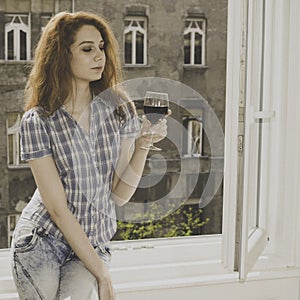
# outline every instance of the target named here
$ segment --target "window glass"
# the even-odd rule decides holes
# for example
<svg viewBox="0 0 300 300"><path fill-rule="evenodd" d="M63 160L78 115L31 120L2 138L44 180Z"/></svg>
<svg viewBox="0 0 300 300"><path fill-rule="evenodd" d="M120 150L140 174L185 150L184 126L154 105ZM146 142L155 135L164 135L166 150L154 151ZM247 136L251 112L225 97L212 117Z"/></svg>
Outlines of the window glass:
<svg viewBox="0 0 300 300"><path fill-rule="evenodd" d="M195 33L195 54L194 60L195 64L202 64L202 52L203 48L202 43L203 36L197 33Z"/></svg>
<svg viewBox="0 0 300 300"><path fill-rule="evenodd" d="M7 50L7 56L9 60L13 60L14 58L14 31L12 30L7 33L7 45L8 43Z"/></svg>
<svg viewBox="0 0 300 300"><path fill-rule="evenodd" d="M140 117L144 114L143 107L143 98L133 99L137 93L144 95L146 90L159 90L163 92L167 90L170 100L170 107L173 113L167 120L168 124L168 136L157 145L163 150L155 153L149 152L143 176L137 189L129 203L121 207L117 207L118 225L118 232L113 239L132 239L157 238L205 234L221 233L222 205L222 189L219 189L223 174L222 160L223 135L217 133L218 129L222 132L221 127L207 101L191 89L175 81L169 81L165 79L139 78L122 83L123 87L136 104L137 112ZM207 156L202 155L204 142L208 135L210 139L205 151ZM127 85L137 87L127 91ZM208 121L204 124L207 116ZM218 144L217 148L214 143Z"/></svg>
<svg viewBox="0 0 300 300"><path fill-rule="evenodd" d="M214 158L209 151L210 146L205 140L205 128L204 115L192 111L190 116L181 112L180 101L185 97L180 92L176 93L177 104L171 103L172 117L179 125L180 130L174 132L172 123L168 125L174 136L161 142L162 152L150 155L145 168L145 177L130 202L143 204L154 203L176 187L172 199L186 199L175 209L158 223L156 227L168 225L169 230L159 234L154 234L153 237L173 236L180 235L222 233L221 225L215 230L215 224L219 224L222 217L222 189L218 198L218 205L210 204L202 208L199 207L199 201L210 175L209 170ZM132 65L147 65L147 48L149 43L161 42L166 50L162 52L154 58L157 63L146 69L144 73L139 73L138 76L154 76L161 70L168 76L182 82L202 95L217 111L218 116L224 116L225 98L225 91L220 88L225 86L225 70L226 56L222 57L208 70L201 73L197 70L193 73L185 74L182 65L183 55L185 64L199 63L203 53L202 49L194 51L200 46L204 47L205 37L205 24L199 21L195 22L190 19L185 20L185 28L190 30L184 36L184 40L179 37L183 26L171 33L183 44L178 43L178 55L173 56L174 43L167 43L161 40L159 36L149 36L147 30L155 27L155 23L148 24L152 18L143 16L132 16L128 13L124 20L124 63ZM10 15L5 22L5 28L10 45L6 51L11 53L11 59L25 59L25 52L28 60L28 48L30 44L29 17ZM18 134L14 130L18 115L13 115L8 123L7 144L7 159L9 167L18 167L24 163L20 160L19 141ZM212 43L207 45L207 49L212 52L226 48L226 43L224 26L217 26L220 24L210 24L212 29L209 37ZM162 17L166 25L160 30L170 30L169 22L175 19L167 14ZM163 210L173 203L166 201L161 205L157 204L156 210ZM173 223L178 228L186 228L186 232L172 231ZM123 212L129 215L136 213L128 206ZM185 220L198 220L187 227L184 227ZM154 184L149 187L142 186L147 179ZM165 160L167 172L162 175L161 171ZM184 173L184 184L180 187L181 173ZM142 103L137 104L139 114L142 113ZM200 166L202 172L197 172L192 169L196 166ZM217 48L213 46L215 41L222 41ZM221 18L226 25L226 17L224 13ZM209 11L211 4L207 4L205 10ZM144 214L143 205L138 213ZM154 169L156 174L147 176ZM215 78L213 82L209 83L209 78ZM148 224L139 223L140 228ZM182 15L182 9L175 12ZM179 164L180 160L184 160L183 166ZM142 102L140 97L138 101L133 97L136 102ZM46 19L40 25L45 26ZM133 73L128 76L133 77L137 75ZM228 5L224 0L224 8ZM151 14L159 13L151 10ZM222 73L224 76L214 76ZM200 99L194 99L195 104ZM171 91L172 97L176 95ZM185 132L190 133L184 137ZM157 62L159 57L161 63ZM132 67L133 72L137 71ZM133 230L127 231L133 233ZM222 36L221 40L218 35ZM189 197L185 196L190 193ZM178 20L182 20L182 16Z"/></svg>
<svg viewBox="0 0 300 300"><path fill-rule="evenodd" d="M186 64L190 64L191 60L190 58L191 52L191 33L188 33L184 35L184 63Z"/></svg>
<svg viewBox="0 0 300 300"><path fill-rule="evenodd" d="M19 31L20 35L20 60L26 60L26 55L27 55L26 51L27 47L27 36L25 32L21 30Z"/></svg>
<svg viewBox="0 0 300 300"><path fill-rule="evenodd" d="M142 33L138 32L136 34L136 63L138 64L142 64L144 60L144 37Z"/></svg>
<svg viewBox="0 0 300 300"><path fill-rule="evenodd" d="M132 62L132 32L128 32L125 36L125 63L127 64L131 64Z"/></svg>

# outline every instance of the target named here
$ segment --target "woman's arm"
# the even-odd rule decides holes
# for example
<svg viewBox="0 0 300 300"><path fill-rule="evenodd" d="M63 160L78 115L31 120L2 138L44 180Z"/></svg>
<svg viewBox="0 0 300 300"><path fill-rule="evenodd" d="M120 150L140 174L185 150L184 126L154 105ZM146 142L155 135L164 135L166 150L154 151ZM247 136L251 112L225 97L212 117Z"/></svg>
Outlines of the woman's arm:
<svg viewBox="0 0 300 300"><path fill-rule="evenodd" d="M128 202L135 191L141 178L149 150L143 149L140 147L149 146L151 140L148 132L154 132L153 141L155 143L163 139L167 133L167 129L166 120L164 119L154 126L146 119L144 117L141 135L136 140L132 139L125 139L121 140L121 147L119 159L115 169L112 191L112 198L118 206L122 206Z"/></svg>
<svg viewBox="0 0 300 300"><path fill-rule="evenodd" d="M89 240L78 221L68 208L64 189L54 162L52 156L48 156L28 161L33 173L36 183L42 198L42 200L52 219L61 231L68 242L70 246L89 271L95 276L101 288L101 292L100 299L114 299L112 285L108 271L106 267L91 244Z"/></svg>
<svg viewBox="0 0 300 300"><path fill-rule="evenodd" d="M128 202L135 191L142 175L146 160L149 150L146 150L139 148L143 145L150 145L146 142L143 137L139 137L136 141L133 139L127 139L121 140L121 147L119 159L116 166L114 176L112 192L112 198L118 206L122 206Z"/></svg>

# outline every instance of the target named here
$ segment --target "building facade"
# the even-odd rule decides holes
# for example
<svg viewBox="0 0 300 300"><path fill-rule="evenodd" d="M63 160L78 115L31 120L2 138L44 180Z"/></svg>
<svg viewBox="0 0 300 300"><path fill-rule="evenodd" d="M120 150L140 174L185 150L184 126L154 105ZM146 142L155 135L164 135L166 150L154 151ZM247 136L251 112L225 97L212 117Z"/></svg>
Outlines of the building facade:
<svg viewBox="0 0 300 300"><path fill-rule="evenodd" d="M182 125L182 132L172 132L172 125L169 129L172 140L166 139L160 143L161 151L159 156L150 154L145 170L148 180L158 182L150 188L139 188L133 197L132 202L143 203L154 201L164 196L176 183L180 173L184 173L184 183L181 187L182 195L176 194L177 198L184 197L193 188L185 204L197 209L200 197L210 174L215 174L217 178L222 168L223 152L221 147L212 154L211 143L207 133L213 126L209 111L201 103L208 103L224 127L225 104L227 0L206 1L202 0L156 0L152 1L98 0L77 1L65 0L20 0L16 1L0 0L0 128L1 132L0 149L1 156L0 165L1 176L0 181L0 247L8 247L11 234L18 216L34 191L35 185L28 165L20 160L18 125L23 111L22 97L35 47L43 28L54 14L60 11L89 11L102 15L110 23L119 43L125 80L136 80L144 78L163 78L163 83L166 79L172 81L171 88L175 88L169 95L180 94L180 86L176 92L176 82L195 90L194 97L171 99L172 118ZM206 234L220 233L222 229L222 185L208 205L203 208L202 218L211 220L196 233ZM121 218L134 213L131 209L124 207L119 213ZM139 113L142 113L142 99L134 99ZM166 163L167 168L163 177L160 168L162 161ZM188 187L191 181L196 181L195 187ZM217 170L212 170L211 165L218 166ZM199 164L200 171L192 167Z"/></svg>

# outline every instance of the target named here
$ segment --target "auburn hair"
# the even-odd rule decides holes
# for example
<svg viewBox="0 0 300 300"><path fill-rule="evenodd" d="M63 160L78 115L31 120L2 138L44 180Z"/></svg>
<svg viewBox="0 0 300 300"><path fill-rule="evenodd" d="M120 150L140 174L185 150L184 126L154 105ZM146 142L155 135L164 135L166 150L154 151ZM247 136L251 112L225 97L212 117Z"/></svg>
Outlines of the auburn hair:
<svg viewBox="0 0 300 300"><path fill-rule="evenodd" d="M119 48L115 37L106 20L98 15L92 13L82 12L69 13L65 12L60 12L51 19L44 29L36 48L34 58L34 62L25 89L24 97L25 103L25 110L38 106L42 107L47 115L51 115L68 100L72 98L73 88L73 76L70 65L72 56L70 48L75 41L75 37L79 29L84 25L91 25L96 27L99 31L104 41L104 48L106 56L106 62L101 79L89 83L92 94L97 95L106 89L110 89L116 97L108 97L117 101L119 96L126 97L125 93L113 88L122 81L121 64L119 56Z"/></svg>

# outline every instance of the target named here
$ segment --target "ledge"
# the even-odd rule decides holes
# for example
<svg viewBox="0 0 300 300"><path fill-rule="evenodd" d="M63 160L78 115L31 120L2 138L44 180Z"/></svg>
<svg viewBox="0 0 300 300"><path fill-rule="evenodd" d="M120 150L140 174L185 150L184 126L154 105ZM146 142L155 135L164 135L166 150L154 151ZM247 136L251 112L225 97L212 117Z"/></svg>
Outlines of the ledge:
<svg viewBox="0 0 300 300"><path fill-rule="evenodd" d="M110 271L112 276L114 287L120 299L140 299L146 295L154 295L158 293L161 297L155 299L165 299L165 295L170 295L170 291L176 289L187 292L200 292L199 288L211 287L210 291L217 289L219 294L230 287L232 293L238 288L252 291L256 281L260 285L278 287L280 283L287 283L287 280L297 280L300 276L300 268L291 268L285 267L271 268L259 270L257 269L249 273L246 281L240 281L237 272L232 272L226 271L220 259L221 234L216 236L192 237L140 240L122 242L118 241L111 242L111 246L113 254L111 267ZM9 249L0 249L0 299L18 299L16 293L9 265ZM247 285L243 284L236 286L241 283L247 283ZM262 257L263 261L268 257Z"/></svg>
<svg viewBox="0 0 300 300"><path fill-rule="evenodd" d="M33 60L8 60L0 59L0 65L5 65L3 64L12 65L23 65L32 64L33 62Z"/></svg>
<svg viewBox="0 0 300 300"><path fill-rule="evenodd" d="M210 68L206 65L190 65L184 64L183 67L186 70L206 70Z"/></svg>
<svg viewBox="0 0 300 300"><path fill-rule="evenodd" d="M138 64L134 65L123 65L122 67L125 69L149 69L153 67L152 65L147 65Z"/></svg>

